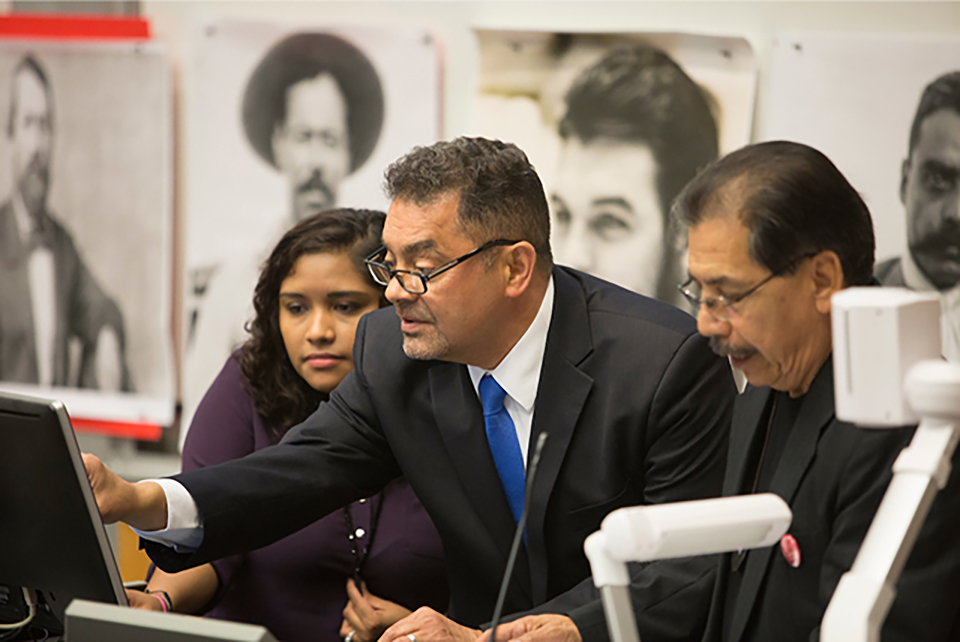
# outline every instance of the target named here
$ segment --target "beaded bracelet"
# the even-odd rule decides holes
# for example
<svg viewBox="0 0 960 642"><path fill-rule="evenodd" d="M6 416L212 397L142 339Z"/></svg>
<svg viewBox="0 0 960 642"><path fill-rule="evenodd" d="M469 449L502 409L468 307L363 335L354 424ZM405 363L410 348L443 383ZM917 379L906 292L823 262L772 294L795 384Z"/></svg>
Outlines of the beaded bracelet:
<svg viewBox="0 0 960 642"><path fill-rule="evenodd" d="M163 612L166 613L172 610L172 601L168 593L162 590L148 591L150 590L144 592L158 599L161 603Z"/></svg>
<svg viewBox="0 0 960 642"><path fill-rule="evenodd" d="M152 597L158 599L161 604L162 610L165 613L169 612L165 601L162 596L151 593L147 593Z"/></svg>

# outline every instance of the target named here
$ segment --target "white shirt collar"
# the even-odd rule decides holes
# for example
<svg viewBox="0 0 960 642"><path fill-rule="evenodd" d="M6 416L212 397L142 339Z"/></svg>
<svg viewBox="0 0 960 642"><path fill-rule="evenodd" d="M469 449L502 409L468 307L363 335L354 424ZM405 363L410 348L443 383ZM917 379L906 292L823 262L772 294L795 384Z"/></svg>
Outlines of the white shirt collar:
<svg viewBox="0 0 960 642"><path fill-rule="evenodd" d="M479 396L478 388L480 379L489 372L506 393L528 412L532 412L536 398L547 337L552 318L554 295L554 280L551 276L541 305L535 318L522 337L495 369L489 371L473 365L467 366L475 390Z"/></svg>

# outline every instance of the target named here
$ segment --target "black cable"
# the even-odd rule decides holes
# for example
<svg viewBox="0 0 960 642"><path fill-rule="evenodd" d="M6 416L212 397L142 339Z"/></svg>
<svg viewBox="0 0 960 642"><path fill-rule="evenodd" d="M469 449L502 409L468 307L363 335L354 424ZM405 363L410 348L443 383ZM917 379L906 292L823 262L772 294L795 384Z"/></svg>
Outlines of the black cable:
<svg viewBox="0 0 960 642"><path fill-rule="evenodd" d="M506 569L502 581L491 624L489 642L495 642L496 629L500 620L508 586L523 537L529 510L534 478L547 436L547 432L541 432L538 438L526 477L524 504L509 554Z"/></svg>

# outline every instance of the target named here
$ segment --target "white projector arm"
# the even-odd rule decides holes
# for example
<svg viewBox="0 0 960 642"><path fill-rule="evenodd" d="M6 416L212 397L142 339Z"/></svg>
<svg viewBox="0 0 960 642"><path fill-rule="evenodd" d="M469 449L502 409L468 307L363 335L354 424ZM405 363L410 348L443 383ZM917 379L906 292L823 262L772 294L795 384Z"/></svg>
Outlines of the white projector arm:
<svg viewBox="0 0 960 642"><path fill-rule="evenodd" d="M923 417L910 445L901 452L893 467L893 477L850 571L843 575L825 613L821 629L820 642L878 642L882 626L896 593L896 584L936 495L945 485L951 472L951 460L960 436L960 367L941 361L921 361L909 371L906 383L906 392L913 410Z"/></svg>
<svg viewBox="0 0 960 642"><path fill-rule="evenodd" d="M761 494L626 508L613 511L602 522L601 529L587 537L584 548L591 567L594 583L600 590L612 642L639 642L639 635L629 592L628 562L703 555L771 545L779 541L790 525L792 514L786 503L776 494Z"/></svg>

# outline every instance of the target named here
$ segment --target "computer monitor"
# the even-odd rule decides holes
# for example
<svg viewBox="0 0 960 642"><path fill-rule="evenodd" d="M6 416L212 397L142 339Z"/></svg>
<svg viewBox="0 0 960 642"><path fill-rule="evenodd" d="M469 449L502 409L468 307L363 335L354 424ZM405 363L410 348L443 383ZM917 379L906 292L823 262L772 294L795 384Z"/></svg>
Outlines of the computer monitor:
<svg viewBox="0 0 960 642"><path fill-rule="evenodd" d="M122 605L127 604L118 568L92 492L66 410L60 402L26 397L4 392L0 396L0 584L10 588L10 595L19 596L21 586L40 592L41 607L35 624L41 627L40 619L43 612L63 623L65 607L75 598Z"/></svg>
<svg viewBox="0 0 960 642"><path fill-rule="evenodd" d="M276 638L261 626L201 618L190 616L131 609L80 600L75 600L66 610L66 639L70 642L128 642L132 640L139 642L276 642Z"/></svg>

